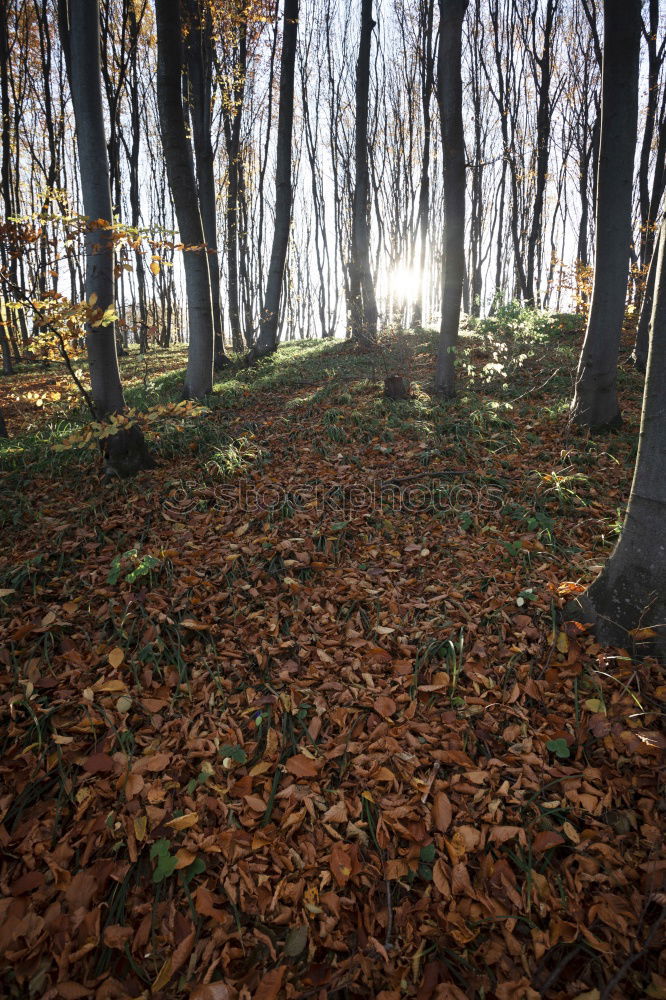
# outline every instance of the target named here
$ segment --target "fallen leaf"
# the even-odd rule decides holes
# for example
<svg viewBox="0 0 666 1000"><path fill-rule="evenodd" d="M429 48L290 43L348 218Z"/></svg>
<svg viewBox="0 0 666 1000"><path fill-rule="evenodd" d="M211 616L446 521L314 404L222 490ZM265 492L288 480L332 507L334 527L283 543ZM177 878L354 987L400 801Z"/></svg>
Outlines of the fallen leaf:
<svg viewBox="0 0 666 1000"><path fill-rule="evenodd" d="M285 767L288 772L299 778L303 778L316 777L320 768L318 761L312 759L302 754L298 754L289 758L286 762Z"/></svg>
<svg viewBox="0 0 666 1000"><path fill-rule="evenodd" d="M172 819L165 823L166 826L174 830L178 831L190 828L194 826L198 823L199 818L197 812L191 812Z"/></svg>

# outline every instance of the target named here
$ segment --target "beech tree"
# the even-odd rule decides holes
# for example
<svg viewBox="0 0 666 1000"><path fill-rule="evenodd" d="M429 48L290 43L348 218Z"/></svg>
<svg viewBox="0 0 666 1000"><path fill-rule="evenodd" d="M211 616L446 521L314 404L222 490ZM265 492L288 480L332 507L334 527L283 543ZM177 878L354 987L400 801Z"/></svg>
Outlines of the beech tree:
<svg viewBox="0 0 666 1000"><path fill-rule="evenodd" d="M632 240L631 214L634 159L637 135L639 54L641 23L641 0L605 0L601 129L596 201L595 275L587 327L578 368L571 416L573 423L597 429L616 426L622 421L616 390L616 371L625 306L630 249Z"/></svg>
<svg viewBox="0 0 666 1000"><path fill-rule="evenodd" d="M213 55L212 20L208 0L187 0L187 77L190 119L192 124L192 135L196 158L196 177L202 223L208 256L214 331L214 367L221 368L230 361L225 354L222 326L215 190L214 155L211 133L212 103Z"/></svg>
<svg viewBox="0 0 666 1000"><path fill-rule="evenodd" d="M464 244L465 214L465 155L462 108L462 27L468 0L440 0L440 42L438 58L438 94L443 146L444 184L444 235L442 277L442 312L434 390L446 396L455 395L455 353L458 336L460 313L465 267Z"/></svg>
<svg viewBox="0 0 666 1000"><path fill-rule="evenodd" d="M86 266L85 297L100 315L115 307L114 249L110 182L101 91L99 11L98 0L59 0L59 19L61 38L67 61L75 120L83 205L89 224L85 237ZM118 364L114 322L103 326L87 325L85 337L93 402L98 420L122 412L125 405ZM107 468L121 475L127 475L152 464L140 430L135 426L107 438L105 447Z"/></svg>
<svg viewBox="0 0 666 1000"><path fill-rule="evenodd" d="M293 197L292 182L292 148L294 85L299 6L299 0L285 0L283 38L280 72L280 88L278 118L275 219L273 240L258 339L251 353L251 357L262 357L275 351L278 341L280 304L289 238Z"/></svg>
<svg viewBox="0 0 666 1000"><path fill-rule="evenodd" d="M160 129L167 172L181 240L185 246L183 259L186 283L189 330L188 362L183 393L185 398L201 398L213 388L214 329L209 265L197 191L192 152L187 134L182 96L181 0L156 0L157 51L157 87Z"/></svg>
<svg viewBox="0 0 666 1000"><path fill-rule="evenodd" d="M419 0L419 35L423 51L420 62L421 102L423 121L423 140L421 174L419 187L418 226L419 255L417 292L413 307L412 325L418 328L423 322L423 277L425 269L430 208L430 170L432 127L430 106L434 84L433 30L434 16L434 0Z"/></svg>
<svg viewBox="0 0 666 1000"><path fill-rule="evenodd" d="M618 645L626 643L627 633L639 629L649 629L660 652L666 654L666 478L663 471L666 466L666 215L661 224L653 306L650 327L650 339L637 458L627 511L619 540L601 573L585 593L570 603L565 610L566 617L593 623L601 642Z"/></svg>
<svg viewBox="0 0 666 1000"><path fill-rule="evenodd" d="M368 211L369 205L368 124L370 62L372 34L375 24L372 14L372 0L361 0L361 28L356 74L355 181L352 209L352 241L349 271L350 289L350 330L352 338L364 346L372 346L376 341L378 315L370 259L370 242Z"/></svg>

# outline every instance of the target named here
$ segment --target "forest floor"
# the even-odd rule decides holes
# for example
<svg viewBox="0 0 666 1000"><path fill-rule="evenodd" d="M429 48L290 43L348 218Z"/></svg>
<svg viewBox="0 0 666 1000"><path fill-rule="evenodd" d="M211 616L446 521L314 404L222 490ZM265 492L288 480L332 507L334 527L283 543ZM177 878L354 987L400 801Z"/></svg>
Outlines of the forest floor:
<svg viewBox="0 0 666 1000"><path fill-rule="evenodd" d="M0 993L6 998L178 998L201 1000L296 998L592 1000L666 996L663 722L666 674L641 646L611 651L558 615L565 596L592 579L617 538L633 471L642 387L625 354L619 379L626 423L619 434L597 438L568 430L566 418L581 335L576 318L520 314L468 330L459 398L443 404L429 396L435 336L408 333L366 356L341 343L290 344L255 368L225 371L202 418L165 423L152 445L160 466L131 480L103 480L95 452L52 450L85 416L72 407L58 368L28 370L3 382L10 439L0 444L0 719ZM184 355L175 351L122 360L129 398L136 406L176 399ZM382 399L383 375L399 370L412 379L413 397L400 403Z"/></svg>

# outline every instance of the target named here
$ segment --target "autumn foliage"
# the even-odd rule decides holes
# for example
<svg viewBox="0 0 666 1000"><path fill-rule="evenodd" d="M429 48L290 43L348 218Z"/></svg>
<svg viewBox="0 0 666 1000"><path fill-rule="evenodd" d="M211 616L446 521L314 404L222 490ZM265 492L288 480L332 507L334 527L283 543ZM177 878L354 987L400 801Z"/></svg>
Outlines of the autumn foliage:
<svg viewBox="0 0 666 1000"><path fill-rule="evenodd" d="M192 426L179 458L129 484L36 472L3 528L0 675L3 720L0 939L5 997L186 997L196 1000L293 997L488 998L515 1000L666 995L663 955L664 872L661 710L666 689L663 670L641 650L603 650L579 626L558 624L557 610L602 552L599 524L611 525L628 487L632 433L604 443L562 440L553 381L501 411L486 406L482 379L464 404L434 405L418 388L433 364L430 346L413 360L414 398L396 403L381 399L381 382L343 346L317 347L310 361L293 348L278 387L266 365L233 390L234 416L223 404ZM357 493L401 482L411 500L378 506ZM534 354L510 392L541 384ZM469 362L479 376L485 361L479 348ZM627 387L635 420L639 386Z"/></svg>

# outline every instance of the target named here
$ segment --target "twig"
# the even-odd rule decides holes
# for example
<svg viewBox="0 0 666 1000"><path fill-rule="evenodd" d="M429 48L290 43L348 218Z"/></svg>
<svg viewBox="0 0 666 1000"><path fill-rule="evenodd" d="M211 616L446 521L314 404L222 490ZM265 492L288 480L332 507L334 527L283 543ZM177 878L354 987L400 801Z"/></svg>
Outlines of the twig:
<svg viewBox="0 0 666 1000"><path fill-rule="evenodd" d="M566 953L545 981L539 985L536 976L533 982L534 988L538 989L542 996L557 983L566 968L583 947L582 942L578 941L572 950Z"/></svg>
<svg viewBox="0 0 666 1000"><path fill-rule="evenodd" d="M91 413L94 420L98 417L92 399L73 369L64 341L60 332L55 326L48 324L47 328L51 329L58 339L60 350L69 373L83 397Z"/></svg>
<svg viewBox="0 0 666 1000"><path fill-rule="evenodd" d="M645 954L657 932L666 917L666 907L663 907L660 915L655 922L649 934L640 950L627 958L617 972L605 987L601 995L600 1000L611 1000L612 993L615 988L624 978L631 967L640 958Z"/></svg>
<svg viewBox="0 0 666 1000"><path fill-rule="evenodd" d="M387 923L384 946L387 951L391 948L391 940L393 925L393 908L390 884L387 878L385 881L385 886L387 902Z"/></svg>
<svg viewBox="0 0 666 1000"><path fill-rule="evenodd" d="M64 362L70 375L83 397L85 402L89 409L94 420L97 419L97 414L91 397L75 373L68 355L64 341L60 332L54 324L48 322L43 325L44 329L50 330L56 335ZM5 283L11 285L18 300L25 305L32 305L31 300L17 283L3 275L3 279Z"/></svg>
<svg viewBox="0 0 666 1000"><path fill-rule="evenodd" d="M513 404L526 396L543 388L558 374L561 369L557 368L552 373L545 382L540 385L541 386L532 387L523 393L509 401L510 404Z"/></svg>

